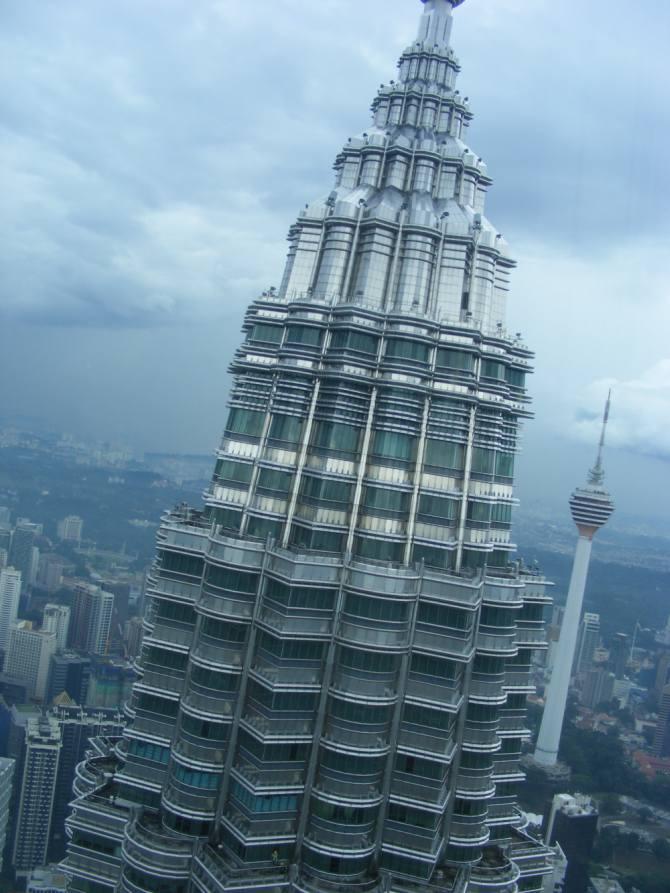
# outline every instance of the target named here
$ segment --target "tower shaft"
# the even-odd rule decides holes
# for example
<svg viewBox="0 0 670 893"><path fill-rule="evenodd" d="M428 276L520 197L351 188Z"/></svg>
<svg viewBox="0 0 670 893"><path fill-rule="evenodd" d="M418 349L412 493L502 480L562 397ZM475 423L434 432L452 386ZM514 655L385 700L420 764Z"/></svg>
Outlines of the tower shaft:
<svg viewBox="0 0 670 893"><path fill-rule="evenodd" d="M558 760L559 747L569 689L573 659L575 651L592 547L592 539L584 535L579 535L572 572L565 613L561 630L554 670L549 688L535 754L535 762L547 767L555 766Z"/></svg>

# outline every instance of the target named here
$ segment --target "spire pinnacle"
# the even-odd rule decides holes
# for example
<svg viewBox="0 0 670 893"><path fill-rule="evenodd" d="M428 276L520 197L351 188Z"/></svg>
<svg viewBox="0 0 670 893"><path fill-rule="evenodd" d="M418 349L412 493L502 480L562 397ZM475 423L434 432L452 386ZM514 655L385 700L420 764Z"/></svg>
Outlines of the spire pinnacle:
<svg viewBox="0 0 670 893"><path fill-rule="evenodd" d="M450 38L452 22L452 9L462 4L465 0L422 0L424 7L417 38L419 42L431 46L438 45L448 47Z"/></svg>
<svg viewBox="0 0 670 893"><path fill-rule="evenodd" d="M588 481L590 485L600 487L604 482L605 475L602 461L605 443L606 434L611 408L612 391L610 389L604 412L602 429L596 463L589 473Z"/></svg>

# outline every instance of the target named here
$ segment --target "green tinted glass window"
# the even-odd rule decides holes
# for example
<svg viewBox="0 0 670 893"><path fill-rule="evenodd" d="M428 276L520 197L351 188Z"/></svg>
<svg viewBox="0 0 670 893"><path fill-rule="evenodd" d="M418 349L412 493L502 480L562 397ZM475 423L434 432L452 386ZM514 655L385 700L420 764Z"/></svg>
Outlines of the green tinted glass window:
<svg viewBox="0 0 670 893"><path fill-rule="evenodd" d="M226 429L227 432L234 433L246 436L259 437L261 436L265 419L265 413L243 409L235 408L230 411Z"/></svg>
<svg viewBox="0 0 670 893"><path fill-rule="evenodd" d="M301 440L303 423L301 419L295 416L277 414L273 414L270 426L268 437L269 441L277 441L282 443L295 444L299 444Z"/></svg>
<svg viewBox="0 0 670 893"><path fill-rule="evenodd" d="M426 443L425 455L424 460L425 465L433 469L453 470L458 471L463 470L465 461L465 447L461 444L429 438Z"/></svg>
<svg viewBox="0 0 670 893"><path fill-rule="evenodd" d="M481 371L481 375L483 378L487 378L504 381L505 379L505 367L503 363L498 362L491 360L482 360Z"/></svg>
<svg viewBox="0 0 670 893"><path fill-rule="evenodd" d="M449 349L439 349L437 355L437 367L453 369L471 372L474 370L475 360L474 354L464 351Z"/></svg>
<svg viewBox="0 0 670 893"><path fill-rule="evenodd" d="M293 325L289 325L287 328L286 344L295 345L300 345L312 347L317 347L321 345L323 338L323 331L317 328L309 326Z"/></svg>
<svg viewBox="0 0 670 893"><path fill-rule="evenodd" d="M289 492L293 479L293 473L276 469L262 468L260 471L257 484L257 491L261 492L265 491L269 494L280 494L284 495Z"/></svg>
<svg viewBox="0 0 670 893"><path fill-rule="evenodd" d="M430 349L428 345L418 342L410 340L396 338L392 338L388 340L386 347L386 358L392 359L406 360L423 363L427 363Z"/></svg>
<svg viewBox="0 0 670 893"><path fill-rule="evenodd" d="M491 505L488 503L470 500L468 503L468 510L467 514L468 520L485 523L490 522L491 516Z"/></svg>
<svg viewBox="0 0 670 893"><path fill-rule="evenodd" d="M510 386L520 389L525 388L526 372L512 367L507 367L505 371L505 376L507 381Z"/></svg>
<svg viewBox="0 0 670 893"><path fill-rule="evenodd" d="M474 447L472 457L472 471L476 473L489 474L493 474L495 461L495 451L483 448Z"/></svg>
<svg viewBox="0 0 670 893"><path fill-rule="evenodd" d="M357 451L361 430L355 427L337 422L320 421L315 424L312 440L312 446L321 449L352 454Z"/></svg>
<svg viewBox="0 0 670 893"><path fill-rule="evenodd" d="M444 522L448 524L456 520L459 510L459 504L458 500L429 494L421 494L419 502L419 515L438 523Z"/></svg>
<svg viewBox="0 0 670 893"><path fill-rule="evenodd" d="M281 342L283 333L283 327L279 325L272 325L264 323L257 323L254 326L247 340L255 342L262 342L274 344Z"/></svg>
<svg viewBox="0 0 670 893"><path fill-rule="evenodd" d="M496 459L496 476L510 478L512 478L514 473L515 455L512 453L498 453Z"/></svg>
<svg viewBox="0 0 670 893"><path fill-rule="evenodd" d="M250 463L239 462L234 460L220 459L217 463L215 469L215 476L218 480L230 483L248 484L251 480L253 469L253 465Z"/></svg>
<svg viewBox="0 0 670 893"><path fill-rule="evenodd" d="M364 489L363 502L366 511L374 511L376 510L400 513L406 513L409 507L410 495L409 493L394 489L369 486Z"/></svg>
<svg viewBox="0 0 670 893"><path fill-rule="evenodd" d="M410 435L397 432L379 430L375 432L371 453L375 456L399 460L400 461L412 461L415 457L417 441L416 437Z"/></svg>
<svg viewBox="0 0 670 893"><path fill-rule="evenodd" d="M338 330L333 333L331 344L331 349L345 349L371 355L376 355L377 351L378 339L374 336L364 333L351 330Z"/></svg>

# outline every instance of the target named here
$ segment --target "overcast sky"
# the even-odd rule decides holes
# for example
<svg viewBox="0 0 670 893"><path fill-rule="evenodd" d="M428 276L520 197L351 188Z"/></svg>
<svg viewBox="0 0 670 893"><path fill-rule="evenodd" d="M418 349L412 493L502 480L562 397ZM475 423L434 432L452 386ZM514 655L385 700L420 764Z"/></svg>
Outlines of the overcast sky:
<svg viewBox="0 0 670 893"><path fill-rule="evenodd" d="M244 308L257 292L281 280L288 227L306 202L331 191L333 159L346 138L367 128L370 102L380 84L395 76L395 59L414 37L422 5L416 0L1 0L0 10L0 417L30 416L81 435L129 443L138 450L212 452L224 422L228 362L237 343ZM531 502L562 498L584 475L598 436L598 419L609 386L615 390L608 459L610 487L625 511L663 516L670 487L670 192L666 152L670 133L670 6L662 0L591 0L580 4L541 0L468 0L456 13L454 45L464 67L459 85L476 115L468 140L495 178L486 213L509 241L520 266L513 280L510 323L538 353L532 387L537 417L529 426L520 470L523 495Z"/></svg>

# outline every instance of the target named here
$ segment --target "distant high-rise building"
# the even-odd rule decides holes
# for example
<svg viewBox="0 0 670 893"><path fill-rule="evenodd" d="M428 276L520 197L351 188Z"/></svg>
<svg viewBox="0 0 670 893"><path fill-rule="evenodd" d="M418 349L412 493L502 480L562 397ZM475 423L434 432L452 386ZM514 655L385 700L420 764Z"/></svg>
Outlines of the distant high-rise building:
<svg viewBox="0 0 670 893"><path fill-rule="evenodd" d="M49 553L41 555L37 582L40 587L46 590L50 593L57 591L63 585L63 576L66 565L65 561L60 556Z"/></svg>
<svg viewBox="0 0 670 893"><path fill-rule="evenodd" d="M580 699L582 704L590 709L594 709L597 705L611 702L614 696L614 688L615 678L614 674L603 667L589 669L582 679Z"/></svg>
<svg viewBox="0 0 670 893"><path fill-rule="evenodd" d="M78 544L81 542L83 530L83 522L81 518L74 515L70 515L61 520L57 526L57 535L58 539L64 542L70 542Z"/></svg>
<svg viewBox="0 0 670 893"><path fill-rule="evenodd" d="M7 552L8 556L11 546L12 532L10 528L5 528L0 525L0 549Z"/></svg>
<svg viewBox="0 0 670 893"><path fill-rule="evenodd" d="M2 505L0 508L0 527L9 527L11 522L11 511L9 507Z"/></svg>
<svg viewBox="0 0 670 893"><path fill-rule="evenodd" d="M131 660L137 658L141 650L143 631L143 621L141 617L133 617L125 623L125 644L127 657Z"/></svg>
<svg viewBox="0 0 670 893"><path fill-rule="evenodd" d="M45 699L51 659L57 649L57 638L56 633L34 628L30 621L19 621L11 626L9 645L5 665L5 671L8 675L24 681L28 684L31 696L38 700Z"/></svg>
<svg viewBox="0 0 670 893"><path fill-rule="evenodd" d="M670 651L665 651L660 654L658 661L654 689L656 695L660 700L664 687L670 683Z"/></svg>
<svg viewBox="0 0 670 893"><path fill-rule="evenodd" d="M563 889L564 893L587 893L589 881L589 865L598 827L598 812L590 798L579 795L558 794L554 797L545 822L545 841L550 847L558 843L566 856L568 864L566 869Z"/></svg>
<svg viewBox="0 0 670 893"><path fill-rule="evenodd" d="M22 776L13 853L13 866L18 878L27 878L32 870L47 863L47 853L53 811L61 743L61 736L57 720L53 716L45 715L28 721L25 756Z"/></svg>
<svg viewBox="0 0 670 893"><path fill-rule="evenodd" d="M0 874L5 868L3 856L4 858L13 792L13 787L15 767L15 759L2 757L0 760Z"/></svg>
<svg viewBox="0 0 670 893"><path fill-rule="evenodd" d="M46 604L43 616L43 629L56 635L57 643L57 651L61 652L65 650L67 646L70 620L70 609L68 606L56 604Z"/></svg>
<svg viewBox="0 0 670 893"><path fill-rule="evenodd" d="M600 642L600 615L595 613L587 613L583 614L579 629L573 665L573 672L578 673L583 673L590 669L593 664L594 653Z"/></svg>
<svg viewBox="0 0 670 893"><path fill-rule="evenodd" d="M600 528L607 522L614 510L612 499L604 487L603 451L611 401L608 397L604 417L602 431L596 464L589 474L587 486L576 490L570 500L571 513L579 533L566 605L554 670L547 694L543 716L534 756L537 763L550 771L557 765L559 747L576 647L585 588L588 574L593 538Z"/></svg>
<svg viewBox="0 0 670 893"><path fill-rule="evenodd" d="M128 701L137 674L131 663L120 658L93 656L91 662L89 687L87 699L87 707L118 708Z"/></svg>
<svg viewBox="0 0 670 893"><path fill-rule="evenodd" d="M9 554L8 549L0 548L0 570L8 566L8 558Z"/></svg>
<svg viewBox="0 0 670 893"><path fill-rule="evenodd" d="M21 589L21 572L12 567L7 567L0 570L0 651L6 657L9 645L10 632L12 625L17 621Z"/></svg>
<svg viewBox="0 0 670 893"><path fill-rule="evenodd" d="M104 655L108 652L109 641L114 605L114 596L97 586L85 583L79 583L75 589L70 624L69 644L71 648L90 654Z"/></svg>
<svg viewBox="0 0 670 893"><path fill-rule="evenodd" d="M65 692L77 705L86 705L88 701L91 659L87 656L65 651L52 656L50 666L48 686L45 701L47 705L51 705L58 696Z"/></svg>
<svg viewBox="0 0 670 893"><path fill-rule="evenodd" d="M37 546L33 546L31 550L31 558L29 568L29 573L28 582L30 586L33 586L37 581L39 570L40 556L40 552Z"/></svg>
<svg viewBox="0 0 670 893"><path fill-rule="evenodd" d="M668 619L665 628L661 630L657 633L655 638L656 642L662 645L670 646L670 616Z"/></svg>
<svg viewBox="0 0 670 893"><path fill-rule="evenodd" d="M657 757L661 757L670 756L670 685L666 685L661 694L658 713L658 719L652 749L652 754Z"/></svg>
<svg viewBox="0 0 670 893"><path fill-rule="evenodd" d="M9 552L9 565L20 571L22 576L22 586L24 590L29 587L33 570L34 556L33 552L34 544L37 533L36 525L25 521L14 529Z"/></svg>
<svg viewBox="0 0 670 893"><path fill-rule="evenodd" d="M69 804L73 798L73 783L77 764L83 760L91 739L103 736L119 737L123 731L124 719L118 710L107 710L84 708L80 706L57 706L48 714L55 719L60 730L61 748L57 774L49 843L48 855L49 861L58 861L65 856L66 839L65 832L65 820L69 811Z"/></svg>
<svg viewBox="0 0 670 893"><path fill-rule="evenodd" d="M623 680L629 660L630 654L630 636L625 633L617 633L614 637L610 651L610 658L615 675L618 680Z"/></svg>

